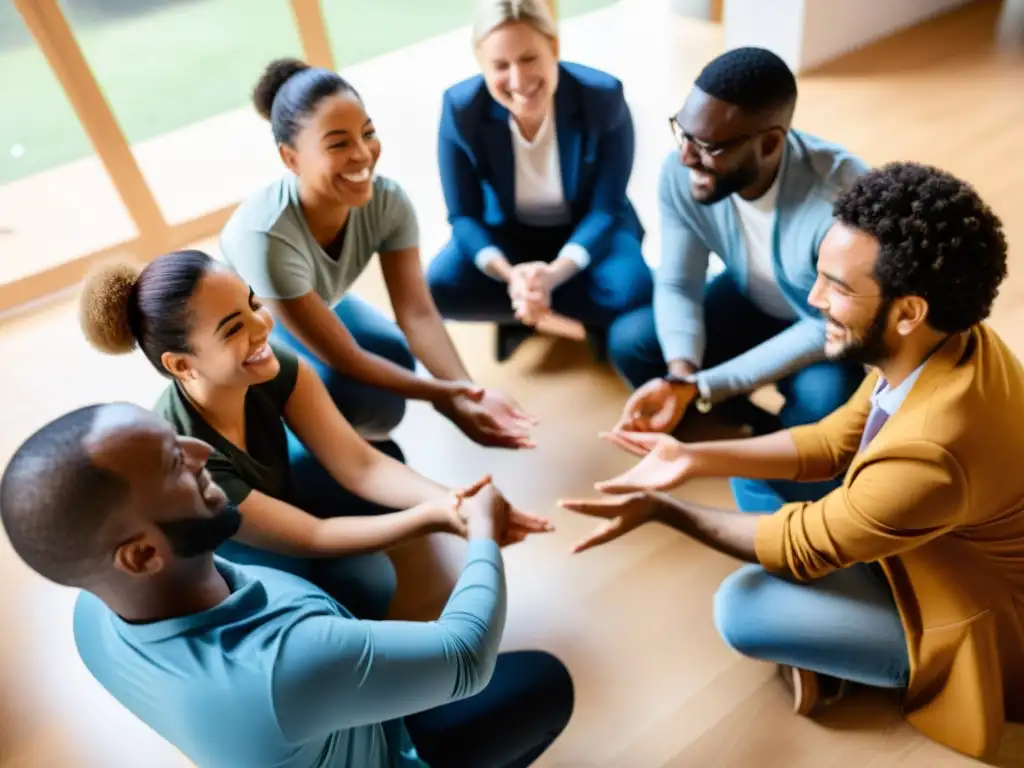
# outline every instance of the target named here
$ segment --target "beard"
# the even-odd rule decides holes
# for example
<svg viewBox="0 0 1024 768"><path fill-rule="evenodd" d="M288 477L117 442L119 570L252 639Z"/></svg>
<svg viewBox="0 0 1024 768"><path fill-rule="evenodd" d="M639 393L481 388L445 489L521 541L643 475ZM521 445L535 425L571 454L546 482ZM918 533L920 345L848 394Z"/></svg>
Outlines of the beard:
<svg viewBox="0 0 1024 768"><path fill-rule="evenodd" d="M722 174L717 174L702 166L693 169L714 177L714 185L712 189L699 197L693 196L694 201L702 205L711 205L717 203L751 185L757 180L759 171L756 161L750 158L728 173Z"/></svg>
<svg viewBox="0 0 1024 768"><path fill-rule="evenodd" d="M884 336L888 326L888 315L892 299L883 299L876 313L868 327L862 336L855 339L829 358L837 362L848 362L871 366L875 366L890 356L890 352ZM848 328L829 318L832 323L848 330Z"/></svg>
<svg viewBox="0 0 1024 768"><path fill-rule="evenodd" d="M192 558L213 552L223 543L235 535L241 526L242 519L239 507L227 502L217 513L210 517L184 518L156 523L166 537L175 556L181 558Z"/></svg>

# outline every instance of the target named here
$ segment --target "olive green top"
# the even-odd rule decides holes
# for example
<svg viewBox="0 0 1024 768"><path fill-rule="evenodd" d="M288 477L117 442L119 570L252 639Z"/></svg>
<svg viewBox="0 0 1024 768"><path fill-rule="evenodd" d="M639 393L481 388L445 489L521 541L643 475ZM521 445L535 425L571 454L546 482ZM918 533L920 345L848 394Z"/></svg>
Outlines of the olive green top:
<svg viewBox="0 0 1024 768"><path fill-rule="evenodd" d="M224 491L231 503L238 505L254 490L291 504L291 477L287 436L284 420L284 408L296 385L299 365L297 356L285 347L270 344L280 363L280 371L275 378L249 388L246 394L245 409L245 431L247 452L236 446L211 427L188 399L177 382L171 384L157 401L154 411L169 422L180 435L193 437L208 443L214 449L206 465L211 477Z"/></svg>

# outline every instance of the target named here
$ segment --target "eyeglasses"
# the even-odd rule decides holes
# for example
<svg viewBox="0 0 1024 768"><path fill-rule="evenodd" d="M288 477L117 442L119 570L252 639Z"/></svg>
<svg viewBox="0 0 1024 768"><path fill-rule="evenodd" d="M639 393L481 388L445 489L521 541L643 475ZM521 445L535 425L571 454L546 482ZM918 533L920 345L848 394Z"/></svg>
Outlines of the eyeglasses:
<svg viewBox="0 0 1024 768"><path fill-rule="evenodd" d="M698 139L684 130L678 120L677 116L671 116L669 120L670 128L680 149L684 149L686 145L692 146L701 154L707 157L718 157L727 151L748 141L763 133L774 130L786 130L780 126L772 126L725 140L717 142L705 142Z"/></svg>

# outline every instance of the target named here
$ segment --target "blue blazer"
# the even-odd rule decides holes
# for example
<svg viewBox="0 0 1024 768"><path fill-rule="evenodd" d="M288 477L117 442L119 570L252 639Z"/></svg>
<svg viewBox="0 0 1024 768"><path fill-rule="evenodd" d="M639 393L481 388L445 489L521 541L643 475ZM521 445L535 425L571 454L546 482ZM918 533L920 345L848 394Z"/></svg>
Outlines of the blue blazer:
<svg viewBox="0 0 1024 768"><path fill-rule="evenodd" d="M626 194L635 152L634 128L620 81L608 74L579 64L562 62L559 66L559 80L555 95L556 130L564 194L571 212L573 231L569 240L588 250L592 266L608 254L615 231L625 228L642 241L645 232ZM508 110L491 98L481 74L451 86L444 94L439 136L439 172L455 240L462 250L473 257L486 246L494 245L493 228L521 225L515 217L514 160Z"/></svg>

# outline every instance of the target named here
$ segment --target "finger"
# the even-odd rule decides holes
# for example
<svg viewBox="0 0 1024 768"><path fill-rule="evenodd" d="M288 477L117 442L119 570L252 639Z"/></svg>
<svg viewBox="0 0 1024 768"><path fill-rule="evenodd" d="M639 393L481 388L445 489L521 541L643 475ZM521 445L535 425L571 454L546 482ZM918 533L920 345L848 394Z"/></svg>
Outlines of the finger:
<svg viewBox="0 0 1024 768"><path fill-rule="evenodd" d="M555 530L550 520L544 517L512 508L509 515L509 523L528 530L538 532Z"/></svg>
<svg viewBox="0 0 1024 768"><path fill-rule="evenodd" d="M631 471L612 479L596 483L595 490L608 494L623 494L641 491L663 491L670 490L674 484L670 482L652 481L638 472L635 473Z"/></svg>
<svg viewBox="0 0 1024 768"><path fill-rule="evenodd" d="M648 448L630 441L622 436L625 433L619 432L600 433L600 437L615 446L637 457L645 457L650 452Z"/></svg>
<svg viewBox="0 0 1024 768"><path fill-rule="evenodd" d="M621 518L617 518L600 526L588 537L577 543L573 548L572 553L577 554L613 540L625 533Z"/></svg>
<svg viewBox="0 0 1024 768"><path fill-rule="evenodd" d="M620 512L621 499L585 499L569 500L558 500L558 506L566 510L590 516L607 518L618 517Z"/></svg>
<svg viewBox="0 0 1024 768"><path fill-rule="evenodd" d="M677 414L677 403L672 399L668 399L662 406L650 419L650 423L651 431L663 433L668 433L675 427L678 421Z"/></svg>
<svg viewBox="0 0 1024 768"><path fill-rule="evenodd" d="M662 434L654 432L631 430L627 430L617 433L617 436L630 443L636 446L641 447L648 451L655 449L660 444L666 440L666 437Z"/></svg>
<svg viewBox="0 0 1024 768"><path fill-rule="evenodd" d="M455 393L458 395L462 395L467 397L474 402L478 402L484 397L484 389L478 385L472 384L460 384L455 387Z"/></svg>
<svg viewBox="0 0 1024 768"><path fill-rule="evenodd" d="M455 490L454 492L457 498L464 499L474 495L492 481L492 476L488 474L478 480L473 484Z"/></svg>

